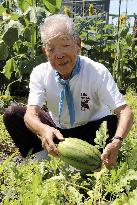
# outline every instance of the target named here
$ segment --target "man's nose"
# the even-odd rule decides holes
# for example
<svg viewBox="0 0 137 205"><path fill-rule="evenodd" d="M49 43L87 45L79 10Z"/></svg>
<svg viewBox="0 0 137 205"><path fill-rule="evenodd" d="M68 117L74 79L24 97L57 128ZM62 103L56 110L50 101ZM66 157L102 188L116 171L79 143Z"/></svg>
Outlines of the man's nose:
<svg viewBox="0 0 137 205"><path fill-rule="evenodd" d="M55 53L56 58L60 59L64 57L64 54L61 49L57 49L56 48Z"/></svg>

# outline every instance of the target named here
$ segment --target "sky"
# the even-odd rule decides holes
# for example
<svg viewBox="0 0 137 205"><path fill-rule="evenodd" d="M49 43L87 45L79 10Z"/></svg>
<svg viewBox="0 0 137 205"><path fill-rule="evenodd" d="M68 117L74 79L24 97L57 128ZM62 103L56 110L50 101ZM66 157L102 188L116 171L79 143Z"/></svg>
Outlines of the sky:
<svg viewBox="0 0 137 205"><path fill-rule="evenodd" d="M133 15L135 12L137 16L137 0L121 0L121 14L124 14L126 11L126 3L127 5L127 14L129 15ZM110 8L109 13L112 14L118 14L119 12L119 0L110 0ZM131 26L133 26L134 18L130 18ZM113 22L114 24L116 21L116 19L114 19ZM112 20L110 17L110 22L112 22Z"/></svg>
<svg viewBox="0 0 137 205"><path fill-rule="evenodd" d="M130 16L131 13L131 15L135 13L137 14L137 0L121 0L121 11L122 13L126 12L126 2L127 4L127 11ZM110 0L110 13L117 14L118 14L119 10L119 0Z"/></svg>

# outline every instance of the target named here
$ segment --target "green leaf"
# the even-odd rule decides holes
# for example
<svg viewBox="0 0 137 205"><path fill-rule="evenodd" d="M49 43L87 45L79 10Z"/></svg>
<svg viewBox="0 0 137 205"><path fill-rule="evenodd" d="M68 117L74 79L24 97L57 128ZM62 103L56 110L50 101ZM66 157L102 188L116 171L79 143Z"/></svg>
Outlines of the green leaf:
<svg viewBox="0 0 137 205"><path fill-rule="evenodd" d="M106 133L107 133L107 127L106 122L104 122L100 125L102 126L100 127L99 131L96 132L96 139L95 137L94 142L98 145L95 145L99 148L103 148L104 149L106 145L106 140L108 137Z"/></svg>
<svg viewBox="0 0 137 205"><path fill-rule="evenodd" d="M45 8L41 7L36 7L36 13L38 26L42 21L43 19L50 15L50 11L49 13Z"/></svg>
<svg viewBox="0 0 137 205"><path fill-rule="evenodd" d="M120 37L122 37L122 38L126 36L127 35L129 31L129 27L126 27L122 28L122 29L120 33Z"/></svg>
<svg viewBox="0 0 137 205"><path fill-rule="evenodd" d="M9 163L16 154L16 152L14 153L6 159L0 167L0 175L4 170L6 168L7 168Z"/></svg>
<svg viewBox="0 0 137 205"><path fill-rule="evenodd" d="M19 35L20 35L23 28L22 24L17 21L11 20L10 20L8 24L6 24L4 28L4 32L2 38L4 41L9 47L13 45L18 39Z"/></svg>
<svg viewBox="0 0 137 205"><path fill-rule="evenodd" d="M91 46L87 44L84 44L83 41L81 46L87 50L90 50L91 48Z"/></svg>
<svg viewBox="0 0 137 205"><path fill-rule="evenodd" d="M23 32L23 36L25 39L27 41L31 42L31 31L29 27L26 27Z"/></svg>
<svg viewBox="0 0 137 205"><path fill-rule="evenodd" d="M2 73L4 74L7 79L10 79L13 72L16 71L17 71L16 61L12 58L7 61L5 67L4 65L4 69Z"/></svg>
<svg viewBox="0 0 137 205"><path fill-rule="evenodd" d="M18 20L19 16L16 12L13 12L11 16L11 19L14 20Z"/></svg>
<svg viewBox="0 0 137 205"><path fill-rule="evenodd" d="M62 0L43 0L44 5L45 5L47 10L52 13L55 13L57 9L59 12L60 8L61 10Z"/></svg>
<svg viewBox="0 0 137 205"><path fill-rule="evenodd" d="M75 204L82 204L82 199L83 195L79 193L77 189L76 188L72 186L68 186L68 190L70 194L71 199L74 205Z"/></svg>
<svg viewBox="0 0 137 205"><path fill-rule="evenodd" d="M0 7L0 17L3 13L3 12L7 11L6 10L1 4Z"/></svg>
<svg viewBox="0 0 137 205"><path fill-rule="evenodd" d="M0 41L0 60L6 60L8 56L8 48L4 41L2 41L4 40Z"/></svg>
<svg viewBox="0 0 137 205"><path fill-rule="evenodd" d="M10 47L11 46L15 43L14 42L18 40L18 29L17 28L13 28L11 27L4 33L3 38L4 42Z"/></svg>
<svg viewBox="0 0 137 205"><path fill-rule="evenodd" d="M30 22L32 23L36 23L37 22L36 13L36 7L31 7L30 14Z"/></svg>
<svg viewBox="0 0 137 205"><path fill-rule="evenodd" d="M128 35L127 34L126 39L127 45L130 46L132 45L132 36Z"/></svg>
<svg viewBox="0 0 137 205"><path fill-rule="evenodd" d="M103 29L104 30L110 29L113 28L111 24L106 24Z"/></svg>
<svg viewBox="0 0 137 205"><path fill-rule="evenodd" d="M58 10L60 10L62 5L62 0L56 0L56 6Z"/></svg>
<svg viewBox="0 0 137 205"><path fill-rule="evenodd" d="M27 7L29 8L24 12L24 16L28 19L28 21L32 23L36 23L40 24L44 18L50 15L50 11L49 13L45 8L41 7L29 6L31 7Z"/></svg>
<svg viewBox="0 0 137 205"><path fill-rule="evenodd" d="M97 34L96 37L96 39L98 39L102 38L101 34Z"/></svg>
<svg viewBox="0 0 137 205"><path fill-rule="evenodd" d="M23 12L24 12L29 8L27 7L32 6L32 0L17 0L17 3L19 7L22 11Z"/></svg>

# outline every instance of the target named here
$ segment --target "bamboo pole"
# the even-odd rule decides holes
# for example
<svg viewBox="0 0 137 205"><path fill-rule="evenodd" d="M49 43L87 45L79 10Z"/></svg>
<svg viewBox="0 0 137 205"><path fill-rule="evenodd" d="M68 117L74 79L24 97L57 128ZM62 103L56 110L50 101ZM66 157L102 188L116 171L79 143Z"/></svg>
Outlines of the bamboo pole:
<svg viewBox="0 0 137 205"><path fill-rule="evenodd" d="M119 32L120 20L121 8L121 0L119 0L119 8L118 21L118 25L117 38L117 42L119 38Z"/></svg>

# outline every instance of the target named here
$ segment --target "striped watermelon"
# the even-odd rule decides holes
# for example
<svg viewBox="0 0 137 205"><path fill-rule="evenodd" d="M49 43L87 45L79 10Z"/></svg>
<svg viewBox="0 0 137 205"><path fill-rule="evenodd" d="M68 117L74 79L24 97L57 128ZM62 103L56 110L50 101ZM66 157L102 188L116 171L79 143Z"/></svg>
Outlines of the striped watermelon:
<svg viewBox="0 0 137 205"><path fill-rule="evenodd" d="M72 166L80 170L93 171L101 166L101 154L98 149L94 146L80 139L74 138L66 138L65 141L61 142L58 144L58 148L60 155L61 160L62 160Z"/></svg>

